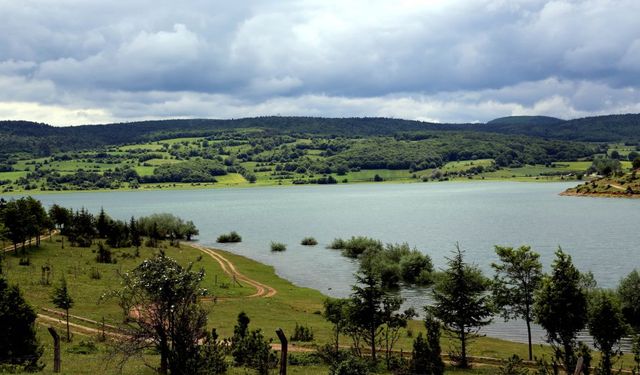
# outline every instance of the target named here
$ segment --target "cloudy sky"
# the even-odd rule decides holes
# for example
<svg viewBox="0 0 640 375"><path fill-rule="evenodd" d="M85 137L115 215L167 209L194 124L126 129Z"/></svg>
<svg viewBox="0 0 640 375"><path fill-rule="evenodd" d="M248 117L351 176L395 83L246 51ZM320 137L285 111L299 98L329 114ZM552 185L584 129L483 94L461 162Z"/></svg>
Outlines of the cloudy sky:
<svg viewBox="0 0 640 375"><path fill-rule="evenodd" d="M55 0L0 0L0 119L23 119L65 125L163 118L232 118L263 115L380 116L446 122L477 122L507 115L540 114L569 118L608 113L640 112L640 0L568 0L548 1L526 0L323 0L189 1L135 0L119 1Z"/></svg>

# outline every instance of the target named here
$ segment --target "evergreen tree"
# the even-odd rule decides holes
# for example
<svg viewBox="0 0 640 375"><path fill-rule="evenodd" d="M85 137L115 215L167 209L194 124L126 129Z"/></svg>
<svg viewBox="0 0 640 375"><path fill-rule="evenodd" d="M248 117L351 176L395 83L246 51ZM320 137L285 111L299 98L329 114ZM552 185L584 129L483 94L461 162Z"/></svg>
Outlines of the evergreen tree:
<svg viewBox="0 0 640 375"><path fill-rule="evenodd" d="M2 325L2 334L0 334L0 365L5 364L23 366L26 371L40 371L44 366L39 363L40 358L43 352L43 348L39 344L36 335L35 326L35 322L37 315L33 308L27 304L17 286L9 286L6 280L0 275L0 321Z"/></svg>
<svg viewBox="0 0 640 375"><path fill-rule="evenodd" d="M250 318L242 311L238 316L236 325L234 328L234 334L231 341L231 349L235 364L239 366L245 365L256 370L260 374L268 375L268 370L275 365L277 361L275 355L270 348L269 341L265 340L260 329L254 330L249 330Z"/></svg>
<svg viewBox="0 0 640 375"><path fill-rule="evenodd" d="M587 321L587 301L586 294L581 285L581 277L580 273L573 264L570 256L566 254L560 248L555 252L556 258L552 266L552 274L544 277L540 289L536 292L534 304L534 312L537 322L547 331L547 340L553 347L557 358L562 360L565 369L574 369L577 361L576 354L577 347L576 342L577 333L584 328Z"/></svg>
<svg viewBox="0 0 640 375"><path fill-rule="evenodd" d="M460 343L460 349L458 361L458 366L465 368L469 366L467 352L469 343L477 334L480 328L490 323L491 309L489 304L488 287L488 282L476 266L467 264L464 260L464 253L456 243L456 249L453 257L447 259L448 267L444 272L443 278L435 286L433 291L434 305L426 309L441 321L445 329L458 339Z"/></svg>
<svg viewBox="0 0 640 375"><path fill-rule="evenodd" d="M106 214L103 208L101 208L100 212L96 220L96 226L97 234L99 238L107 238L109 231L110 222L111 220Z"/></svg>
<svg viewBox="0 0 640 375"><path fill-rule="evenodd" d="M542 266L539 260L539 254L532 251L529 246L522 246L518 249L496 246L496 252L500 259L500 263L492 263L495 272L494 281L492 285L492 289L495 305L500 308L501 314L505 320L517 318L523 319L526 323L528 338L528 349L529 361L533 360L531 330L531 323L534 319L533 312L534 293L541 283L542 277Z"/></svg>
<svg viewBox="0 0 640 375"><path fill-rule="evenodd" d="M129 233L130 241L132 246L135 246L136 250L136 256L139 256L139 248L142 244L142 239L140 229L138 224L133 216L132 216L130 220L129 227Z"/></svg>
<svg viewBox="0 0 640 375"><path fill-rule="evenodd" d="M60 285L55 288L52 295L52 300L53 304L57 307L65 310L66 318L66 331L67 341L70 342L71 340L69 322L69 311L73 306L74 302L72 298L69 293L66 280L64 277L61 280Z"/></svg>
<svg viewBox="0 0 640 375"><path fill-rule="evenodd" d="M421 331L415 339L413 345L412 360L411 365L412 369L412 373L424 375L440 375L444 374L444 363L441 357L440 337L441 337L441 323L431 315L428 312L424 322L426 329L426 340L423 336Z"/></svg>
<svg viewBox="0 0 640 375"><path fill-rule="evenodd" d="M372 362L377 362L376 344L388 321L388 317L400 308L402 301L401 297L390 295L384 288L380 274L372 267L363 266L355 275L357 284L352 287L353 292L350 298L349 321L351 328L354 329L354 334L362 338L370 349Z"/></svg>

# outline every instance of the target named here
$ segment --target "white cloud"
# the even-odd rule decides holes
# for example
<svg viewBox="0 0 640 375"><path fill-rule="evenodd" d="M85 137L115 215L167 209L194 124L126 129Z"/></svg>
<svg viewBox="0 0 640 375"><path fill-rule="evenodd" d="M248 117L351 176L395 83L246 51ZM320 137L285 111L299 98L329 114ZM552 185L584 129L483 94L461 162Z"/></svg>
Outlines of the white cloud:
<svg viewBox="0 0 640 375"><path fill-rule="evenodd" d="M396 117L450 121L485 121L504 114L543 111L563 117L630 110L638 107L640 43L640 3L636 0L525 0L521 1L487 0L436 1L426 0L357 0L351 1L323 0L239 2L194 0L175 5L172 1L131 0L126 2L90 2L78 0L28 0L17 2L0 0L0 101L38 103L48 107L98 109L104 113L83 114L73 121L73 110L58 118L77 123L92 116L131 119L177 116L213 117L285 114L336 116L387 115Z"/></svg>

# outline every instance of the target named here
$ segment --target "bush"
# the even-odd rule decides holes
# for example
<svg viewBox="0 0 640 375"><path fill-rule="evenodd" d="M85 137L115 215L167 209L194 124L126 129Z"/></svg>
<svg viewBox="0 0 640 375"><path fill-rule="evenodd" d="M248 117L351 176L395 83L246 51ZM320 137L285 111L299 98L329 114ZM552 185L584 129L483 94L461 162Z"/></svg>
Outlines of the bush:
<svg viewBox="0 0 640 375"><path fill-rule="evenodd" d="M370 238L362 236L357 236L359 237L354 237L344 242L343 255L352 258L356 258L369 249L375 251L382 250L383 246L381 242L377 240Z"/></svg>
<svg viewBox="0 0 640 375"><path fill-rule="evenodd" d="M284 243L276 242L271 242L270 247L271 247L271 251L277 252L281 252L286 250L286 246Z"/></svg>
<svg viewBox="0 0 640 375"><path fill-rule="evenodd" d="M96 260L99 263L115 263L115 259L113 259L112 254L112 252L100 242L98 244L98 249L97 253Z"/></svg>
<svg viewBox="0 0 640 375"><path fill-rule="evenodd" d="M323 363L323 359L317 353L311 352L309 353L292 353L288 355L288 364L295 366L309 366L320 365Z"/></svg>
<svg viewBox="0 0 640 375"><path fill-rule="evenodd" d="M298 323L296 322L293 335L290 338L291 341L293 341L308 342L313 341L314 337L313 330L306 326L298 325Z"/></svg>
<svg viewBox="0 0 640 375"><path fill-rule="evenodd" d="M338 363L330 370L330 374L335 375L366 375L370 373L369 366L367 362L363 359L355 356L348 356L347 358Z"/></svg>
<svg viewBox="0 0 640 375"><path fill-rule="evenodd" d="M233 231L227 234L222 234L217 238L217 242L220 243L238 243L242 241L242 237L235 231Z"/></svg>
<svg viewBox="0 0 640 375"><path fill-rule="evenodd" d="M336 250L341 250L345 248L345 241L339 238L335 238L337 239L334 239L328 247L328 248Z"/></svg>
<svg viewBox="0 0 640 375"><path fill-rule="evenodd" d="M93 341L81 341L78 344L68 348L67 351L68 353L79 354L93 354L98 352L98 348L97 347Z"/></svg>
<svg viewBox="0 0 640 375"><path fill-rule="evenodd" d="M206 334L202 344L199 348L200 352L197 360L192 364L191 373L202 374L225 374L228 368L228 364L225 359L225 355L226 347L225 342L218 340L218 336L216 331L214 328L211 333Z"/></svg>
<svg viewBox="0 0 640 375"><path fill-rule="evenodd" d="M244 365L255 370L260 374L268 374L269 368L274 368L277 364L277 358L275 354L271 349L270 342L266 340L262 334L260 329L250 331L248 328L250 320L243 311L238 316L238 320L237 324L234 328L234 334L231 340L231 349L235 364L239 366Z"/></svg>
<svg viewBox="0 0 640 375"><path fill-rule="evenodd" d="M523 366L523 360L516 355L512 355L498 370L498 375L528 375L529 371Z"/></svg>
<svg viewBox="0 0 640 375"><path fill-rule="evenodd" d="M97 268L92 268L89 274L90 279L95 280L100 280L101 278L101 274Z"/></svg>
<svg viewBox="0 0 640 375"><path fill-rule="evenodd" d="M315 238L311 237L306 237L301 241L301 245L308 246L314 246L318 244L317 240Z"/></svg>
<svg viewBox="0 0 640 375"><path fill-rule="evenodd" d="M30 258L28 257L24 257L19 259L19 265L22 266L27 266L31 265Z"/></svg>

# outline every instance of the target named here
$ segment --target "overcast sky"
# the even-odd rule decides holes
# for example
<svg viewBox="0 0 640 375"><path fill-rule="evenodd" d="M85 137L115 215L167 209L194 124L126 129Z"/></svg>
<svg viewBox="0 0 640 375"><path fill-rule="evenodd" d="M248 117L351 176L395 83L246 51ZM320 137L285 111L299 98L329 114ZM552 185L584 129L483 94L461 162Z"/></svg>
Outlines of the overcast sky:
<svg viewBox="0 0 640 375"><path fill-rule="evenodd" d="M477 122L508 115L535 114L572 118L598 114L640 112L640 0L547 1L523 0L423 0L211 1L140 0L114 1L62 0L0 0L0 119L21 119L64 125L165 118L232 118L265 115L302 115L336 117L379 116L445 122Z"/></svg>

